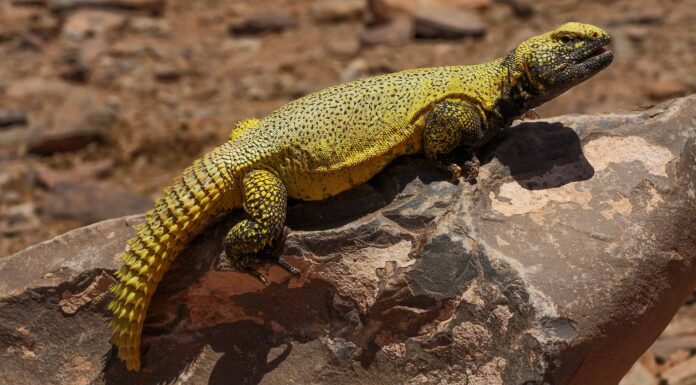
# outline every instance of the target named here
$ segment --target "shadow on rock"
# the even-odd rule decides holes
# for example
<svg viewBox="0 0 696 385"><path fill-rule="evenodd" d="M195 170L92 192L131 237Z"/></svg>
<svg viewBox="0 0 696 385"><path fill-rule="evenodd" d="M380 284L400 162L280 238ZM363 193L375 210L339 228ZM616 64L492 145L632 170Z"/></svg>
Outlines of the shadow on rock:
<svg viewBox="0 0 696 385"><path fill-rule="evenodd" d="M508 168L511 176L523 187L530 190L538 190L559 187L572 182L581 181L589 179L594 175L594 169L582 153L581 142L577 134L571 129L558 122L552 123L540 121L541 122L524 122L518 125L503 130L493 141L482 148L480 155L482 162L487 164L494 156L503 165Z"/></svg>
<svg viewBox="0 0 696 385"><path fill-rule="evenodd" d="M419 180L418 187L440 181L447 181L448 175L440 170L421 156L406 156L395 160L381 172L366 183L333 197L324 200L309 202L290 200L288 210L287 224L291 229L302 230L327 230L339 227L359 219L392 203L398 195L402 193L407 186L417 179Z"/></svg>

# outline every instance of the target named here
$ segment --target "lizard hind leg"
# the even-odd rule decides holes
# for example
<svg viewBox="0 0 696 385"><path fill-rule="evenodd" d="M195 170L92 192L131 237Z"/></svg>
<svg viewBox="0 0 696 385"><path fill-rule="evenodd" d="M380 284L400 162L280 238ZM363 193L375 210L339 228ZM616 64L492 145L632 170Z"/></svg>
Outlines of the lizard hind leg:
<svg viewBox="0 0 696 385"><path fill-rule="evenodd" d="M246 174L242 182L243 188L243 207L248 217L235 225L228 233L224 241L224 247L225 253L232 266L240 271L251 274L265 284L267 280L253 267L265 256L262 252L282 238L287 207L287 193L285 185L274 173L266 170L255 170ZM282 266L284 262L277 261Z"/></svg>

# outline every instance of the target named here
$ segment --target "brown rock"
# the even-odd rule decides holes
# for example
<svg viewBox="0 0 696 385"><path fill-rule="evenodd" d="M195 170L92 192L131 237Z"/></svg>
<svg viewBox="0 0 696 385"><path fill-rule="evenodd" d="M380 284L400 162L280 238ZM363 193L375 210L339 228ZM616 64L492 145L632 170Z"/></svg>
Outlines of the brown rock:
<svg viewBox="0 0 696 385"><path fill-rule="evenodd" d="M171 28L167 19L159 19L147 17L133 17L126 20L125 27L129 32L141 34L147 34L159 37L169 37L171 34Z"/></svg>
<svg viewBox="0 0 696 385"><path fill-rule="evenodd" d="M659 338L650 348L650 351L657 357L664 361L668 360L671 355L681 350L689 351L690 350L696 350L696 336L678 336L674 337Z"/></svg>
<svg viewBox="0 0 696 385"><path fill-rule="evenodd" d="M334 54L347 57L354 56L360 52L361 44L359 38L355 37L343 37L343 38L326 42L328 51Z"/></svg>
<svg viewBox="0 0 696 385"><path fill-rule="evenodd" d="M66 170L55 170L42 165L38 165L35 170L35 176L38 183L47 188L51 189L56 188L60 183L69 182L67 183L77 182L90 179L94 179L108 175L113 168L114 163L113 159L106 159L83 163L79 163L70 169Z"/></svg>
<svg viewBox="0 0 696 385"><path fill-rule="evenodd" d="M482 36L486 30L485 24L479 17L472 13L444 7L421 7L414 14L414 27L416 37L427 38L460 38L466 36Z"/></svg>
<svg viewBox="0 0 696 385"><path fill-rule="evenodd" d="M535 7L536 3L532 0L497 0L498 2L508 4L515 13L518 16L526 18L531 17L536 11Z"/></svg>
<svg viewBox="0 0 696 385"><path fill-rule="evenodd" d="M315 1L310 4L309 11L313 19L320 22L332 22L358 18L362 16L366 9L367 5L367 0L321 0L319 1Z"/></svg>
<svg viewBox="0 0 696 385"><path fill-rule="evenodd" d="M66 80L83 83L83 82L87 82L89 75L89 70L88 65L80 49L76 48L69 48L64 51L62 56L56 66L61 77Z"/></svg>
<svg viewBox="0 0 696 385"><path fill-rule="evenodd" d="M158 63L154 66L153 70L153 74L156 80L163 82L176 82L187 72L186 65L180 60L176 60Z"/></svg>
<svg viewBox="0 0 696 385"><path fill-rule="evenodd" d="M117 186L93 181L87 180L83 181L65 181L57 183L52 190L50 195L41 205L43 213L51 217L76 219L84 224L90 224L103 220L117 217L145 212L152 204L151 200Z"/></svg>
<svg viewBox="0 0 696 385"><path fill-rule="evenodd" d="M297 27L297 22L293 16L288 12L274 11L275 12L253 13L234 21L229 25L228 30L230 34L237 35L252 35L269 32L278 32Z"/></svg>
<svg viewBox="0 0 696 385"><path fill-rule="evenodd" d="M72 151L80 148L93 141L102 140L108 130L117 118L116 106L93 91L81 88L70 88L67 94L63 96L63 101L41 121L33 123L33 131L29 140L28 151L39 154L48 154L61 151Z"/></svg>
<svg viewBox="0 0 696 385"><path fill-rule="evenodd" d="M68 16L62 28L62 32L65 37L71 40L79 42L85 39L94 37L115 30L123 25L126 19L124 15L102 10L91 10L81 10L73 13Z"/></svg>
<svg viewBox="0 0 696 385"><path fill-rule="evenodd" d="M685 94L687 90L686 84L668 75L660 73L653 79L646 82L645 87L648 95L652 98L662 100Z"/></svg>
<svg viewBox="0 0 696 385"><path fill-rule="evenodd" d="M371 0L369 6L370 11L373 17L378 21L390 20L401 15L408 15L412 16L424 9L433 8L441 8L466 11L474 11L487 8L491 5L492 0Z"/></svg>
<svg viewBox="0 0 696 385"><path fill-rule="evenodd" d="M616 384L659 333L696 284L696 247L691 224L696 212L696 198L688 192L696 186L696 143L693 123L696 95L637 113L561 117L522 123L504 132L479 155L484 161L478 185L448 183L444 174L416 156L397 161L373 179L365 195L340 195L311 215L312 203L291 203L293 229L282 253L303 272L297 279L276 266L260 266L271 282L266 287L248 275L214 270L226 230L240 218L237 213L208 228L185 249L161 283L149 311L143 337L143 371L129 374L111 351L103 271L110 274L120 265L117 256L133 232L134 218L112 220L79 229L0 260L0 381L8 384L85 383L170 383L186 377L185 383L332 384L378 383L393 384ZM689 379L689 360L670 369L670 379ZM372 194L379 208L354 202ZM321 223L306 224L304 219L321 216Z"/></svg>
<svg viewBox="0 0 696 385"><path fill-rule="evenodd" d="M50 8L53 12L63 12L86 8L108 8L120 10L125 10L145 12L150 14L157 15L163 13L166 6L166 0L48 0Z"/></svg>
<svg viewBox="0 0 696 385"><path fill-rule="evenodd" d="M359 79L368 76L369 72L369 63L365 59L361 58L357 58L349 62L347 66L340 74L340 82L347 82Z"/></svg>
<svg viewBox="0 0 696 385"><path fill-rule="evenodd" d="M413 23L408 17L401 17L403 18L398 18L388 23L379 25L365 30L361 37L362 42L367 45L386 44L398 44L408 42L413 37L414 31Z"/></svg>
<svg viewBox="0 0 696 385"><path fill-rule="evenodd" d="M5 235L13 235L19 233L33 230L40 226L40 222L35 212L35 205L30 202L25 203L3 208L3 212L0 215L0 234Z"/></svg>
<svg viewBox="0 0 696 385"><path fill-rule="evenodd" d="M3 129L7 127L18 125L27 125L27 118L25 114L22 110L9 108L0 108L0 129Z"/></svg>

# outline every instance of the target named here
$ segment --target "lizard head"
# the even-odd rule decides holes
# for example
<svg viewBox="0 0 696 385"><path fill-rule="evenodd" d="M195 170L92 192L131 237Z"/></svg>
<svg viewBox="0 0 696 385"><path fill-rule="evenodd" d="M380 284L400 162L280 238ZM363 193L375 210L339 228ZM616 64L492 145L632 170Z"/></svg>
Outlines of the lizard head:
<svg viewBox="0 0 696 385"><path fill-rule="evenodd" d="M520 44L514 51L515 61L525 76L544 100L549 100L591 77L609 65L613 59L613 53L605 48L611 39L608 33L601 29L592 25L572 22L561 25L557 29L529 39Z"/></svg>

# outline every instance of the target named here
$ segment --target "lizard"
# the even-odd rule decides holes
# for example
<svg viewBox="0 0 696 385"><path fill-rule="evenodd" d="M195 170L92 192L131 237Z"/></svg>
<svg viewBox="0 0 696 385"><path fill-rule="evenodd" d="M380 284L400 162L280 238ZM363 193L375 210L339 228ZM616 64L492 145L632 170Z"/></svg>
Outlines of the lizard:
<svg viewBox="0 0 696 385"><path fill-rule="evenodd" d="M327 88L290 102L262 119L248 119L239 123L228 140L196 161L157 199L153 208L145 213L145 221L135 227L136 235L128 241L122 267L116 273L118 280L112 287L113 299L110 303L112 340L128 370L139 371L141 364L140 355L141 335L148 306L158 284L174 259L193 237L216 219L234 209L242 209L246 216L233 226L224 238L224 256L233 268L251 274L265 283L267 279L254 268L261 261L277 262L292 274L300 273L280 256L266 251L282 242L287 230L284 225L288 198L304 200L322 200L367 181L395 158L403 155L420 153L450 174L452 179L475 182L480 164L473 151L487 142L500 130L511 125L512 121L598 73L613 61L613 53L606 48L611 39L608 33L593 25L569 22L551 31L525 40L504 56L480 65L420 68L366 78ZM465 162L456 163L451 159L454 153L468 154Z"/></svg>

